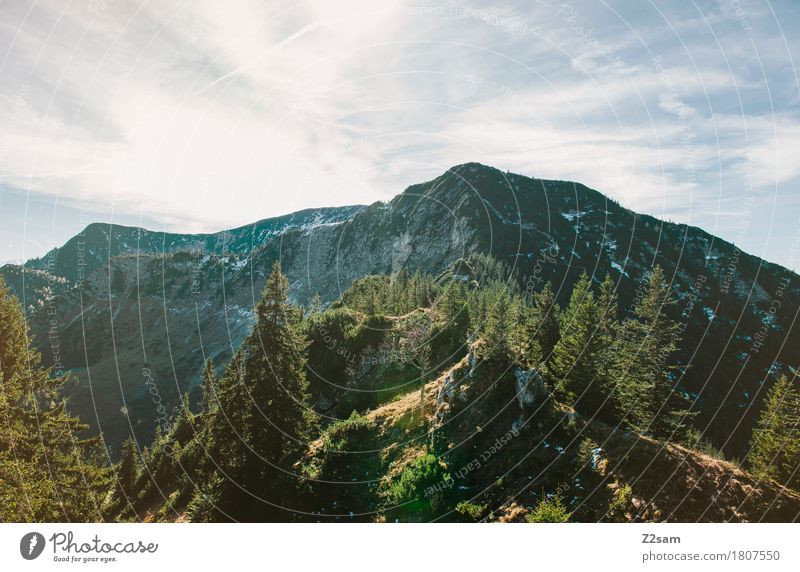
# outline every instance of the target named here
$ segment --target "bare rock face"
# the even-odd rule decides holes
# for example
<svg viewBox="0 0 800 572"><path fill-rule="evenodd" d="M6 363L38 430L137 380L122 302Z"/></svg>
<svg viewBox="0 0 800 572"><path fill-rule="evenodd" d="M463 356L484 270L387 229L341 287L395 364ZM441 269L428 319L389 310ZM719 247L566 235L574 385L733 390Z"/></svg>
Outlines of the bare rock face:
<svg viewBox="0 0 800 572"><path fill-rule="evenodd" d="M527 408L534 406L538 398L546 394L546 390L543 379L537 370L524 370L520 368L515 368L514 370L516 393L520 409L523 413Z"/></svg>
<svg viewBox="0 0 800 572"><path fill-rule="evenodd" d="M468 376L473 379L477 367L479 362L479 359L477 355L475 345L471 345L469 350L468 357L469 371Z"/></svg>

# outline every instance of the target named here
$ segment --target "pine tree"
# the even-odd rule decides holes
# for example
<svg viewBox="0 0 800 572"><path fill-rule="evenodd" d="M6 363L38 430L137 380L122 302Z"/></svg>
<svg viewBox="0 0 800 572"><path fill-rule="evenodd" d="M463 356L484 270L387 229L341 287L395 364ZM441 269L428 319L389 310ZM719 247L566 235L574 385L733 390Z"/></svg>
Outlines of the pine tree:
<svg viewBox="0 0 800 572"><path fill-rule="evenodd" d="M570 301L561 318L561 336L553 351L553 356L548 368L559 397L575 404L576 409L587 414L595 414L605 398L607 388L603 385L604 381L599 373L602 355L605 350L599 330L600 324L598 309L591 287L591 280L587 274L583 273L574 286Z"/></svg>
<svg viewBox="0 0 800 572"><path fill-rule="evenodd" d="M539 314L536 308L527 304L521 297L515 297L514 306L515 326L512 330L512 345L515 354L514 359L517 364L524 368L531 369L538 369L542 366L544 359L538 336L540 323Z"/></svg>
<svg viewBox="0 0 800 572"><path fill-rule="evenodd" d="M323 303L318 292L312 299L310 304L308 313L309 317L317 316L322 313L323 309Z"/></svg>
<svg viewBox="0 0 800 572"><path fill-rule="evenodd" d="M451 280L444 287L436 299L434 307L435 313L435 321L438 334L435 340L438 345L444 346L449 353L456 352L465 347L467 334L470 327L469 314L464 286L460 281Z"/></svg>
<svg viewBox="0 0 800 572"><path fill-rule="evenodd" d="M201 387L202 393L201 414L208 416L216 403L215 393L216 377L213 364L212 359L208 358L205 363L205 364L202 376Z"/></svg>
<svg viewBox="0 0 800 572"><path fill-rule="evenodd" d="M536 336L542 351L544 360L550 360L554 349L560 338L560 331L559 327L560 317L560 307L556 302L551 283L547 282L541 291L534 295L534 303L536 310L537 325L536 332Z"/></svg>
<svg viewBox="0 0 800 572"><path fill-rule="evenodd" d="M218 384L216 407L212 408L208 418L205 422L208 428L206 441L207 463L212 469L206 471L190 504L188 515L194 522L212 522L225 519L236 519L247 512L248 504L254 500L236 486L243 482L247 448L245 428L248 422L251 404L244 380L244 349L239 348L228 363Z"/></svg>
<svg viewBox="0 0 800 572"><path fill-rule="evenodd" d="M760 477L772 479L782 484L800 490L800 391L797 386L797 374L790 378L784 375L769 389L760 418L753 432L750 451L747 458L751 471Z"/></svg>
<svg viewBox="0 0 800 572"><path fill-rule="evenodd" d="M606 276L600 287L600 292L597 301L599 319L600 331L609 341L614 335L614 331L617 320L618 308L618 300L615 285L609 274Z"/></svg>
<svg viewBox="0 0 800 572"><path fill-rule="evenodd" d="M613 349L619 329L619 323L617 319L618 311L618 301L615 284L608 274L601 284L597 301L598 323L598 335L602 349L599 358L597 372L599 385L603 390L603 403L599 414L600 418L610 422L616 422L613 391L615 386L614 377L614 365L616 358Z"/></svg>
<svg viewBox="0 0 800 572"><path fill-rule="evenodd" d="M306 342L300 328L301 310L288 302L288 282L276 262L266 283L262 297L256 306L256 323L233 367L229 367L221 384L219 412L215 412L211 438L223 474L212 496L215 506L230 518L240 521L260 521L286 518L289 513L281 512L277 507L297 508L300 479L291 474L293 464L304 450L314 427L315 419L310 406L305 367Z"/></svg>
<svg viewBox="0 0 800 572"><path fill-rule="evenodd" d="M186 444L195 434L195 416L191 411L188 393L184 393L176 414L175 414L170 427L169 439L173 446Z"/></svg>
<svg viewBox="0 0 800 572"><path fill-rule="evenodd" d="M488 304L486 320L483 329L484 352L487 357L502 360L511 356L511 329L514 322L512 299L506 287L500 283L496 283L490 290L491 297Z"/></svg>
<svg viewBox="0 0 800 572"><path fill-rule="evenodd" d="M645 288L634 309L635 319L626 319L620 328L620 335L615 347L614 381L618 403L619 415L627 425L638 431L648 433L660 438L681 437L687 426L686 421L693 415L686 410L682 399L675 389L678 369L670 360L678 347L680 327L678 323L668 317L667 312L676 303L660 266L656 266L648 278Z"/></svg>
<svg viewBox="0 0 800 572"><path fill-rule="evenodd" d="M117 466L118 496L121 500L128 499L133 496L137 479L139 466L139 458L136 443L130 436L122 445L122 452L120 461Z"/></svg>
<svg viewBox="0 0 800 572"><path fill-rule="evenodd" d="M0 278L0 521L38 522L43 521L92 521L100 519L102 499L108 485L108 471L101 467L102 443L101 438L81 439L78 434L88 428L67 412L65 404L58 393L67 376L53 377L50 370L41 367L39 354L29 345L22 308Z"/></svg>

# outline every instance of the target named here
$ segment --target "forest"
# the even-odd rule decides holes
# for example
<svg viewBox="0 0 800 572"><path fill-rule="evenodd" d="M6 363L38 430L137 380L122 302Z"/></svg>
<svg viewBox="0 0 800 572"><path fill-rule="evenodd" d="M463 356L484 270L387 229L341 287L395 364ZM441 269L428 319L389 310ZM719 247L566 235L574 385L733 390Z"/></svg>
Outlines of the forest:
<svg viewBox="0 0 800 572"><path fill-rule="evenodd" d="M153 443L125 440L120 460L113 462L101 435L91 437L59 392L69 378L44 367L29 338L21 306L5 286L0 287L0 519L7 522L184 521L466 521L520 520L540 522L694 519L676 500L663 498L666 481L651 494L655 458L669 465L670 453L709 465L722 468L767 488L796 509L800 492L800 396L795 372L771 380L745 459L727 459L695 423L696 403L680 384L686 369L675 357L684 340L676 294L658 265L642 281L631 307L621 307L612 276L579 276L565 305L558 304L550 283L534 289L502 263L487 255L472 254L439 276L401 272L360 278L335 302L325 307L318 298L306 307L292 303L279 262L273 266L256 308L253 330L226 364L206 363L199 402L185 395L181 405L158 421ZM773 499L768 509L753 508L754 519L778 508Z"/></svg>

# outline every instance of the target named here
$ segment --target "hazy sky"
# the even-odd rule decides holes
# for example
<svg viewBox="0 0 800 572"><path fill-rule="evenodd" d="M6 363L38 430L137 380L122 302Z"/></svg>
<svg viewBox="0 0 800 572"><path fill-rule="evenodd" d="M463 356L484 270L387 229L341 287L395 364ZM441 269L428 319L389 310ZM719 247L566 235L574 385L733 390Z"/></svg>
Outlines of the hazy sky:
<svg viewBox="0 0 800 572"><path fill-rule="evenodd" d="M626 207L702 227L772 261L800 268L800 86L798 82L800 2L751 0L692 2L572 2L423 0L207 1L48 0L43 2L0 1L0 261L38 256L94 220L181 231L216 230L311 206L367 203L391 197L409 184L433 178L454 164L476 161L536 177L578 180L619 200Z"/></svg>

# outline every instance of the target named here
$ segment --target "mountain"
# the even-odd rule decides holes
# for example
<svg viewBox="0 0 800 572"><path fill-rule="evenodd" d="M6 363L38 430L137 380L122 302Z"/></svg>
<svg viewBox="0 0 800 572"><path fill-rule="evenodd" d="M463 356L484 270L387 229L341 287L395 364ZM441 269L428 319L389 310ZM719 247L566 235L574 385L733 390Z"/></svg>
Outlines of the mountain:
<svg viewBox="0 0 800 572"><path fill-rule="evenodd" d="M181 234L151 231L143 228L101 223L92 223L61 247L54 248L42 257L25 262L25 268L40 270L65 279L70 283L79 281L114 257L126 254L165 254L184 251L189 252L244 255L289 229L306 229L320 225L335 224L349 219L364 207L359 206L306 209L290 214L261 220L244 226L209 234Z"/></svg>
<svg viewBox="0 0 800 572"><path fill-rule="evenodd" d="M74 372L67 394L72 410L103 433L115 449L131 431L145 443L154 435L158 407L174 408L182 392L195 392L206 357L212 357L219 368L228 358L252 326L252 312L271 264L278 259L289 278L292 300L307 305L317 293L325 305L339 298L355 280L371 274L392 274L402 270L436 275L453 270L472 253L485 253L510 266L526 291L535 292L550 280L560 302L564 304L580 272L587 271L597 283L607 274L615 280L623 315L629 315L651 267L662 265L680 302L677 314L683 340L677 360L684 366L678 386L697 410L696 424L706 438L730 456L743 457L762 398L764 381L797 363L798 334L793 321L800 299L795 273L740 251L736 246L695 227L662 221L627 209L580 183L535 179L472 163L453 167L434 180L412 186L388 202L368 206L306 211L211 235L167 234L126 227L91 225L60 248L24 266L25 291L18 266L1 269L17 293L26 297L30 329L45 360Z"/></svg>

